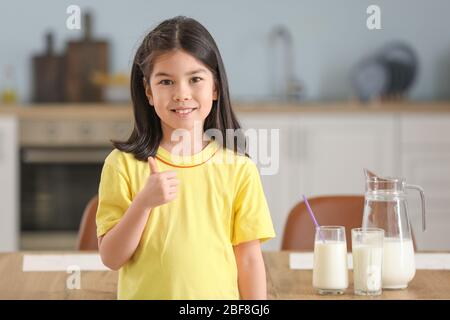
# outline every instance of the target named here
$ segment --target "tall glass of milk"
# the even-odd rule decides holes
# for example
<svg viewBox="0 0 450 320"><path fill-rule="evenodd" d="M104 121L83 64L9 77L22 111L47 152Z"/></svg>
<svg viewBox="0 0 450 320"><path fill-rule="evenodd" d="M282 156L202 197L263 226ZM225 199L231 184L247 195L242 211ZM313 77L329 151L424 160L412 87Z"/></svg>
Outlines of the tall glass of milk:
<svg viewBox="0 0 450 320"><path fill-rule="evenodd" d="M384 230L379 228L354 228L352 231L352 245L353 267L354 291L355 295L380 295L382 292L382 264L383 252Z"/></svg>
<svg viewBox="0 0 450 320"><path fill-rule="evenodd" d="M342 226L322 226L316 229L314 250L313 271L313 286L319 294L343 294L348 285L347 249L345 232L345 228Z"/></svg>

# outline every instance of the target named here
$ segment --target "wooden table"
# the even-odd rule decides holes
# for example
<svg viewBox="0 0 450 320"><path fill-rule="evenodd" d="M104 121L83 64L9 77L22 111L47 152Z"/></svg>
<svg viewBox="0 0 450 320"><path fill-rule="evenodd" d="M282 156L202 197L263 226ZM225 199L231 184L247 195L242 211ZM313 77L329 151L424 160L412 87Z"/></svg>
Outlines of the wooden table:
<svg viewBox="0 0 450 320"><path fill-rule="evenodd" d="M22 272L23 258L24 252L16 252L14 253L0 253L0 299L92 299L92 300L113 299L117 298L117 289L118 271L81 271L81 289L67 289L67 279L71 274L64 272ZM75 254L80 252L54 252L50 254L62 254L66 253ZM38 254L38 252L27 252L27 254Z"/></svg>
<svg viewBox="0 0 450 320"><path fill-rule="evenodd" d="M263 252L266 266L268 287L268 299L275 299L416 299L450 299L450 270L417 270L415 277L406 290L384 291L382 295L377 297L363 297L353 295L353 284L351 271L349 275L350 284L344 295L338 296L318 296L312 287L312 270L289 270L289 252ZM117 271L81 271L81 289L66 289L66 281L70 275L65 272L22 272L22 266L23 253L0 253L0 299L116 299Z"/></svg>
<svg viewBox="0 0 450 320"><path fill-rule="evenodd" d="M403 290L383 290L382 295L373 297L361 296L355 296L353 293L353 274L351 270L349 273L349 286L343 295L335 296L323 296L316 294L312 284L312 270L293 270L289 268L289 252L284 251L280 252L265 252L264 257L268 281L268 299L299 299L303 300L314 299L381 299L450 299L450 270L417 270L414 278L409 284L408 288Z"/></svg>

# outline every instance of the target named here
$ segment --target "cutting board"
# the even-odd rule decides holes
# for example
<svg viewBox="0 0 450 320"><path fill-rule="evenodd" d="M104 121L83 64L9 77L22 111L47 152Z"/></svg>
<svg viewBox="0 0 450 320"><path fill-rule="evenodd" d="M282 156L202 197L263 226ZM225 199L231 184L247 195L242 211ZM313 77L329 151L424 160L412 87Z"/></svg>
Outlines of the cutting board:
<svg viewBox="0 0 450 320"><path fill-rule="evenodd" d="M54 41L52 33L46 33L46 48L43 54L33 56L32 60L33 70L33 96L32 100L35 102L63 102L65 99L64 85L65 73L65 61L63 55L58 55L54 53Z"/></svg>
<svg viewBox="0 0 450 320"><path fill-rule="evenodd" d="M66 58L66 72L65 85L66 97L68 102L103 102L103 88L92 81L97 72L107 74L109 70L109 43L105 40L95 40L92 36L92 18L90 13L86 13L83 18L84 35L82 39L78 41L69 41L67 45Z"/></svg>

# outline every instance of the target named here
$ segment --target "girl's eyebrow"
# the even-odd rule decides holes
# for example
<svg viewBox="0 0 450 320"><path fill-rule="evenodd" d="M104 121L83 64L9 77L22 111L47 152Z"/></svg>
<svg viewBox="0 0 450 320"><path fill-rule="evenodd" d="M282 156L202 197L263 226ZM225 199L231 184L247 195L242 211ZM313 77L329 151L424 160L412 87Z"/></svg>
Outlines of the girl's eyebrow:
<svg viewBox="0 0 450 320"><path fill-rule="evenodd" d="M191 75L199 73L206 73L206 70L202 68L199 69L187 72L185 75ZM167 73L163 72L159 72L155 74L155 77L171 77L171 75Z"/></svg>

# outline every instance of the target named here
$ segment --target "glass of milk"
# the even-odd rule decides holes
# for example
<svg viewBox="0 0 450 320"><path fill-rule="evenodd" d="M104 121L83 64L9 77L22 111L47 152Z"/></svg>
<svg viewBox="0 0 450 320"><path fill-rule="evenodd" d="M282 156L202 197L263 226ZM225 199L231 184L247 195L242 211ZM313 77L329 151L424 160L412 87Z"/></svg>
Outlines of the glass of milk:
<svg viewBox="0 0 450 320"><path fill-rule="evenodd" d="M314 250L313 271L313 286L319 294L343 294L348 285L347 249L345 232L345 228L342 226L322 226L316 229Z"/></svg>
<svg viewBox="0 0 450 320"><path fill-rule="evenodd" d="M379 228L356 228L352 230L352 245L353 267L354 291L355 295L380 295L382 291L382 266L383 254L384 230Z"/></svg>

